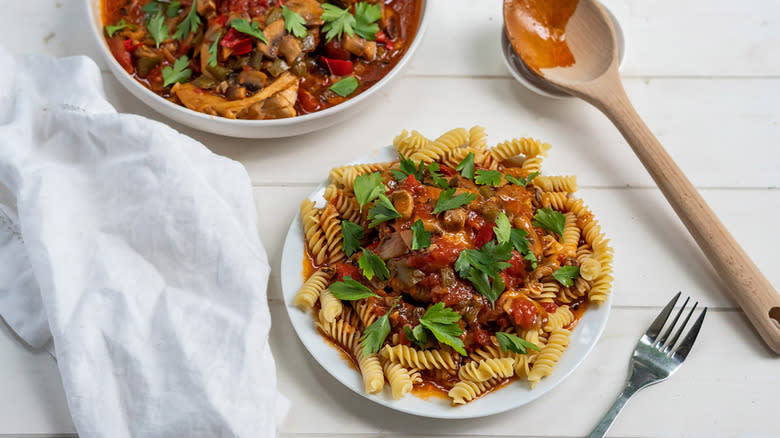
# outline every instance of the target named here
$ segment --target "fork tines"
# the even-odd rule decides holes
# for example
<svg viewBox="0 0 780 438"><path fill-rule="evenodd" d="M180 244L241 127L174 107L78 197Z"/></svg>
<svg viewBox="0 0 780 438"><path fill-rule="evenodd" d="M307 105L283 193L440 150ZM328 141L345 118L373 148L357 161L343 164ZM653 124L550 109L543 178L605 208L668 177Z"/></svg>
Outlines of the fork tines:
<svg viewBox="0 0 780 438"><path fill-rule="evenodd" d="M661 334L662 330L682 293L678 292L664 308L648 329L645 334L652 346L665 354L676 356L681 361L686 358L697 336L707 312L707 308L705 306L702 311L676 350L672 351L698 305L697 301L690 309L676 332L672 335L673 331L689 302L691 297L687 298L674 317L666 330Z"/></svg>

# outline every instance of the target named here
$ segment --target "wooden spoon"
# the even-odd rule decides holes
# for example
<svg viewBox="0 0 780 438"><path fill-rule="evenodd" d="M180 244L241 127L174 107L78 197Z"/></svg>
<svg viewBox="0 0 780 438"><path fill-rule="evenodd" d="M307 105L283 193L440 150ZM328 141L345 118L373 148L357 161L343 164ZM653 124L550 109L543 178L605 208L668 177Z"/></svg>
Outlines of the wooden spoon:
<svg viewBox="0 0 780 438"><path fill-rule="evenodd" d="M725 284L763 339L773 351L780 354L780 296L719 220L697 191L642 120L627 97L618 74L618 50L614 30L603 8L593 0L561 0L554 2L543 0L504 0L505 29L514 48L523 61L545 81L594 105L612 121L625 138L722 279Z"/></svg>

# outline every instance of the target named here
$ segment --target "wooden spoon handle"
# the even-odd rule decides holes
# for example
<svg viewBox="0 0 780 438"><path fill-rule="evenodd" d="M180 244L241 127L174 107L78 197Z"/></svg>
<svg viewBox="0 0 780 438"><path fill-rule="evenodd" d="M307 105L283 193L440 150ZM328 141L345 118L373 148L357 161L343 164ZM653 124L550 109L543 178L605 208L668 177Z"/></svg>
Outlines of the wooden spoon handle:
<svg viewBox="0 0 780 438"><path fill-rule="evenodd" d="M600 94L607 97L592 103L609 117L625 138L722 279L734 297L763 339L773 351L780 354L780 296L721 222L642 120L630 102L618 81L618 87L611 86L610 93Z"/></svg>

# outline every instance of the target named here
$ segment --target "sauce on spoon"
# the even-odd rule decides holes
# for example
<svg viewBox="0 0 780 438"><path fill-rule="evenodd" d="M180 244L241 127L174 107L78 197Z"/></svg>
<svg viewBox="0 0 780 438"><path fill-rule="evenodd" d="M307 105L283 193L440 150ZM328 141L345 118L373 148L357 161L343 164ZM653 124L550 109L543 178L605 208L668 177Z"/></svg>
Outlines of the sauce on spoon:
<svg viewBox="0 0 780 438"><path fill-rule="evenodd" d="M565 29L570 18L576 9L578 0L504 0L504 16L506 32L516 52L528 67L538 74L543 76L541 69L572 66L576 61L567 44Z"/></svg>

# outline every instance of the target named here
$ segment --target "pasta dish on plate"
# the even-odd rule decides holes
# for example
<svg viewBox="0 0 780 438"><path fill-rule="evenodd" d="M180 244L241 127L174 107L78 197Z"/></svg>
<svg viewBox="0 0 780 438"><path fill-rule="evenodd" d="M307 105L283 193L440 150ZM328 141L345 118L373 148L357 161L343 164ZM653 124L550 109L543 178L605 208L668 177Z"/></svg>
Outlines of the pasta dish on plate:
<svg viewBox="0 0 780 438"><path fill-rule="evenodd" d="M488 148L484 128L454 129L431 141L417 131L403 132L393 141L399 158L392 162L350 165L331 169L322 207L307 199L300 205L305 247L304 282L293 301L303 311L312 311L317 329L359 368L367 394L381 392L387 383L395 400L420 387L445 393L454 405L464 404L517 379L532 387L552 372L568 345L571 332L589 306L604 302L611 290L613 251L590 210L574 195L577 177L541 175L541 163L551 146L530 138L511 139Z"/></svg>

